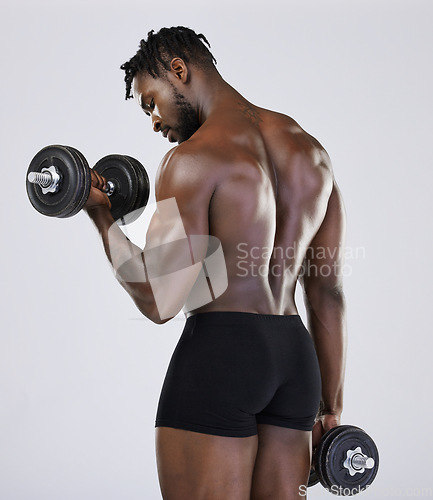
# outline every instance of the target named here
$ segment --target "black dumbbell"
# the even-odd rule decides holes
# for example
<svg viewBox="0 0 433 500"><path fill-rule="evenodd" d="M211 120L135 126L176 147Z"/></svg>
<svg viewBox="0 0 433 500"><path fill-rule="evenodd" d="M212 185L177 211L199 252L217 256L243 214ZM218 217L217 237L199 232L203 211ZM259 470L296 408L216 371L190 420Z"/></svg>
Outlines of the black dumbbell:
<svg viewBox="0 0 433 500"><path fill-rule="evenodd" d="M91 175L89 165L81 152L69 146L53 145L44 148L35 155L30 164L27 173L27 192L30 202L37 211L44 215L62 218L71 217L80 211L84 206L88 198L91 187ZM149 178L144 168L139 161L131 157L122 155L108 155L97 162L93 169L107 179L107 187L105 191L110 198L112 217L122 225L133 222L142 212L148 201L150 190Z"/></svg>
<svg viewBox="0 0 433 500"><path fill-rule="evenodd" d="M329 492L338 495L351 496L365 490L370 486L377 474L379 463L379 456L377 448L371 437L363 430L357 427L348 425L342 425L333 428L324 434L314 453L313 460L313 466L310 472L308 488L320 482Z"/></svg>

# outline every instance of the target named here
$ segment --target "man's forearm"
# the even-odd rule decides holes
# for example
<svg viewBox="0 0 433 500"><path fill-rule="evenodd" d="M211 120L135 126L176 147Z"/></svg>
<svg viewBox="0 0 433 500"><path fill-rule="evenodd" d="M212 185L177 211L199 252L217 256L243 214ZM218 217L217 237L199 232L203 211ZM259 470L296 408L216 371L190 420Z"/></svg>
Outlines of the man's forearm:
<svg viewBox="0 0 433 500"><path fill-rule="evenodd" d="M116 224L108 208L101 207L86 211L95 225L101 237L105 253L115 272L115 276L121 285L131 297L142 314L157 323L161 322L159 316L150 284L148 280L142 250L128 239Z"/></svg>
<svg viewBox="0 0 433 500"><path fill-rule="evenodd" d="M347 340L346 329L345 302L344 293L340 290L324 290L305 294L305 301L308 320L308 326L315 345L320 367L322 382L322 412L327 413L341 414L343 407L343 395Z"/></svg>

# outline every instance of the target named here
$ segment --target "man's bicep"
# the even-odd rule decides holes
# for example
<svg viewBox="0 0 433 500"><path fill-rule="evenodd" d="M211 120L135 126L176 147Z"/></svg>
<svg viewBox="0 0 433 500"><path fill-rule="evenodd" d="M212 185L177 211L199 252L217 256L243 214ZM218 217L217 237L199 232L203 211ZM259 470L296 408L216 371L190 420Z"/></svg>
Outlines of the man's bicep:
<svg viewBox="0 0 433 500"><path fill-rule="evenodd" d="M345 229L346 223L344 206L340 190L334 181L333 188L328 203L326 214L322 223L318 231L312 241L306 253L301 280L305 290L307 291L309 287L316 286L320 288L337 289L342 286L342 274L344 262L344 251Z"/></svg>
<svg viewBox="0 0 433 500"><path fill-rule="evenodd" d="M182 224L187 235L209 235L209 225L208 221L210 200L213 192L213 187L203 173L203 169L204 165L200 165L197 159L172 156L168 160L164 160L162 164L157 178L156 195L157 207L163 204L165 200L171 200L172 205L177 207L177 216L181 218Z"/></svg>

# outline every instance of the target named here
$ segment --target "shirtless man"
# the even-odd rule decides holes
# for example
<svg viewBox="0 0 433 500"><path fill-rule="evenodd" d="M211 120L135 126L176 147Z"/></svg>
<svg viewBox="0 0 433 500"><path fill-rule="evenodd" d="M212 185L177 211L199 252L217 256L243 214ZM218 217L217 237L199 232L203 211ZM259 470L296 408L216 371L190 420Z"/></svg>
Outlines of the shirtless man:
<svg viewBox="0 0 433 500"><path fill-rule="evenodd" d="M308 480L312 448L323 432L340 423L345 361L345 310L341 271L345 221L342 199L334 178L330 159L320 144L290 117L252 105L219 75L206 38L187 28L179 27L150 32L135 56L124 65L127 99L132 93L151 122L154 130L178 145L163 158L156 179L156 202L175 198L188 241L196 235L210 235L219 239L223 248L229 286L219 297L188 313L185 328L174 353L163 386L156 419L156 447L158 471L163 499L171 500L299 499ZM108 234L113 222L108 198L101 190L106 180L93 173L92 188L86 209L101 234L109 260L113 262L113 254L129 244L119 238L117 250L110 246ZM117 277L143 314L158 324L171 318L161 318L150 284L144 281ZM299 317L294 297L297 280L303 287L308 320L308 333ZM146 247L153 234L164 234L164 223L156 216L150 224ZM192 283L188 281L185 285L187 297ZM251 72L261 70L257 60Z"/></svg>

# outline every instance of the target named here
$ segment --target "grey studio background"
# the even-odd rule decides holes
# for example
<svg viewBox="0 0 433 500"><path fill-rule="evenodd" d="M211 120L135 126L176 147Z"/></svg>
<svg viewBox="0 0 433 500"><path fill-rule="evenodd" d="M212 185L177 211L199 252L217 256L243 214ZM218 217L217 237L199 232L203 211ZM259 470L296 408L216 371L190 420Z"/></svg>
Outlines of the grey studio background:
<svg viewBox="0 0 433 500"><path fill-rule="evenodd" d="M120 153L137 157L148 169L153 185L158 164L170 144L152 132L149 121L134 102L125 102L121 64L132 56L148 30L183 24L207 35L222 75L251 102L289 114L322 142L332 157L335 173L344 196L348 219L347 247L354 250L345 284L348 312L349 342L343 422L361 426L374 437L382 458L377 480L360 498L433 497L431 469L431 336L432 166L431 152L433 5L431 1L328 1L209 2L81 1L2 2L0 19L1 55L1 210L3 222L0 360L0 499L5 500L151 500L160 498L154 454L154 418L161 385L171 355L184 323L180 317L160 327L141 317L130 299L115 281L95 231L84 213L65 220L44 217L31 208L25 192L25 172L34 154L47 144L69 144L81 150L92 165L105 154ZM311 499L332 498L318 485L308 493Z"/></svg>

